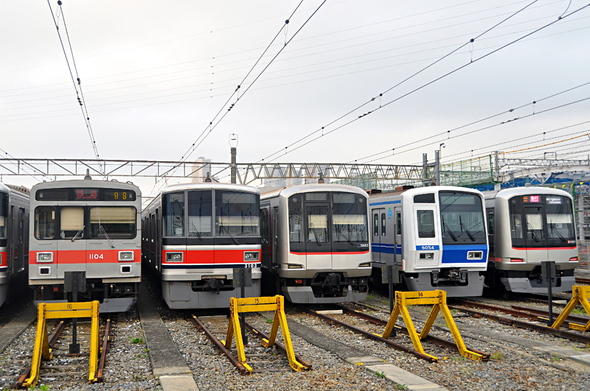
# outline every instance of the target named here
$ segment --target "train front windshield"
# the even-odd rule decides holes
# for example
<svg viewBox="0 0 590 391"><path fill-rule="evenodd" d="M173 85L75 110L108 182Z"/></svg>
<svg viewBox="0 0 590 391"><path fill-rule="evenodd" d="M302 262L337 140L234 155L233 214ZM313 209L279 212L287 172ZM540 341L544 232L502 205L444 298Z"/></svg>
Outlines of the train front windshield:
<svg viewBox="0 0 590 391"><path fill-rule="evenodd" d="M453 191L441 191L439 195L440 199L440 209L443 238L443 244L486 244L486 236L483 211L481 198L477 194Z"/></svg>
<svg viewBox="0 0 590 391"><path fill-rule="evenodd" d="M259 236L259 201L255 194L231 191L216 191L216 235L221 236Z"/></svg>
<svg viewBox="0 0 590 391"><path fill-rule="evenodd" d="M570 197L555 195L529 195L515 197L509 200L510 224L512 243L513 247L558 247L574 245L576 243L572 203Z"/></svg>
<svg viewBox="0 0 590 391"><path fill-rule="evenodd" d="M4 193L0 193L0 238L5 238L6 236L6 219L8 208L8 195Z"/></svg>

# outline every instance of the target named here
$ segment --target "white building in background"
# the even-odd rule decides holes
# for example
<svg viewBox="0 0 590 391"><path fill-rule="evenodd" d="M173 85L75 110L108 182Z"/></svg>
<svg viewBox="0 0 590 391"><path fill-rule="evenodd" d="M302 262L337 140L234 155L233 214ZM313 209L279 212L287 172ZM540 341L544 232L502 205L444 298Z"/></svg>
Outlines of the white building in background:
<svg viewBox="0 0 590 391"><path fill-rule="evenodd" d="M192 164L191 181L193 183L201 183L205 182L206 177L207 179L208 174L212 176L211 159L207 159L203 157L199 157L193 165Z"/></svg>

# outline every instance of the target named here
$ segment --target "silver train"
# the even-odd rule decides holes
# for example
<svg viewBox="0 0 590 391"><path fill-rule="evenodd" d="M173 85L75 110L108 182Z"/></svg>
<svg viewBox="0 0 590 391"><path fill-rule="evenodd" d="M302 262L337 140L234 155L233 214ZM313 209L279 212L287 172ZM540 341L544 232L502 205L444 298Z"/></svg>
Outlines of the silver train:
<svg viewBox="0 0 590 391"><path fill-rule="evenodd" d="M350 186L330 184L311 184L289 187L262 194L260 214L262 242L263 295L281 294L294 303L332 303L364 300L368 292L368 280L371 273L371 259L368 234L367 193L359 188Z"/></svg>
<svg viewBox="0 0 590 391"><path fill-rule="evenodd" d="M29 256L28 252L29 202L29 190L25 188L2 184L0 182L0 307L7 301L9 293L9 285L16 282L17 278L25 278L28 267L28 260Z"/></svg>
<svg viewBox="0 0 590 391"><path fill-rule="evenodd" d="M372 242L373 270L372 281L378 285L383 282L383 272L386 265L392 265L397 289L416 291L440 289L446 291L449 297L474 296L482 296L488 256L488 244L485 223L483 194L476 190L447 186L434 186L406 190L400 193L385 193L371 194L369 204L372 223Z"/></svg>
<svg viewBox="0 0 590 391"><path fill-rule="evenodd" d="M258 189L246 185L208 183L172 185L164 189L143 211L142 222L144 262L154 270L162 282L162 295L169 307L178 309L199 308L229 308L230 297L240 297L242 288L234 288L234 269L247 269L251 271L252 286L245 288L245 296L260 296L261 286L260 253L261 249L258 212L260 203L260 194Z"/></svg>
<svg viewBox="0 0 590 391"><path fill-rule="evenodd" d="M541 261L554 261L556 269L556 286L551 289L555 292L571 291L575 281L574 270L578 265L578 252L576 240L573 200L569 194L561 190L536 187L523 187L490 192L484 192L488 225L490 248L490 258L489 273L486 284L492 288L514 292L547 293L548 281L541 276Z"/></svg>
<svg viewBox="0 0 590 391"><path fill-rule="evenodd" d="M141 235L140 228L141 194L139 188L133 184L99 180L69 180L40 183L32 187L30 198L30 227L29 286L35 290L34 302L72 301L76 289L78 301L101 300L100 313L128 311L135 303L141 276Z"/></svg>

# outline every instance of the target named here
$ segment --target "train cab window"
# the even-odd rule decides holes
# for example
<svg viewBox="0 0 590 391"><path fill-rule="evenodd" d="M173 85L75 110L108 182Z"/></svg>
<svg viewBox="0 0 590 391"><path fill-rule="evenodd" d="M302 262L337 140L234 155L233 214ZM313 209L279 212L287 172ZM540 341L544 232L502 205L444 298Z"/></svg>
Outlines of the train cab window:
<svg viewBox="0 0 590 391"><path fill-rule="evenodd" d="M7 211L8 199L8 195L4 193L0 193L0 238L2 238L6 237L6 218L8 210Z"/></svg>
<svg viewBox="0 0 590 391"><path fill-rule="evenodd" d="M559 243L575 241L575 228L573 218L573 214L571 202L569 198L560 196L548 196L545 197L546 206L545 209L546 213L547 233L548 239L554 239Z"/></svg>
<svg viewBox="0 0 590 391"><path fill-rule="evenodd" d="M90 210L90 238L113 238L120 239L135 238L136 234L136 211L134 207L92 207Z"/></svg>
<svg viewBox="0 0 590 391"><path fill-rule="evenodd" d="M212 195L211 191L190 191L188 194L188 237L200 237L204 236L208 237L212 236Z"/></svg>
<svg viewBox="0 0 590 391"><path fill-rule="evenodd" d="M307 231L308 235L307 240L311 243L329 243L328 226L328 206L320 205L316 206L306 206L307 222Z"/></svg>
<svg viewBox="0 0 590 391"><path fill-rule="evenodd" d="M35 226L34 230L35 238L40 240L45 239L54 239L55 233L55 217L56 215L54 207L46 206L37 207L35 211Z"/></svg>
<svg viewBox="0 0 590 391"><path fill-rule="evenodd" d="M355 194L334 192L332 195L332 233L334 242L344 242L348 243L355 242L364 242L368 241L367 223L367 207L366 198Z"/></svg>
<svg viewBox="0 0 590 391"><path fill-rule="evenodd" d="M163 195L163 214L164 236L184 236L184 193L171 193Z"/></svg>
<svg viewBox="0 0 590 391"><path fill-rule="evenodd" d="M532 240L538 242L545 239L544 235L543 222L542 207L525 207L525 215L527 238L528 240Z"/></svg>
<svg viewBox="0 0 590 391"><path fill-rule="evenodd" d="M293 196L289 198L289 231L290 243L303 243L303 235L302 231L303 227L303 217L302 213L301 208L300 196Z"/></svg>
<svg viewBox="0 0 590 391"><path fill-rule="evenodd" d="M60 239L79 239L84 237L84 208L80 207L62 207L60 211Z"/></svg>
<svg viewBox="0 0 590 391"><path fill-rule="evenodd" d="M421 238L435 238L434 212L431 210L417 210L418 232L418 236Z"/></svg>
<svg viewBox="0 0 590 391"><path fill-rule="evenodd" d="M488 212L488 216L487 220L488 224L488 232L490 235L494 235L494 213L492 212Z"/></svg>
<svg viewBox="0 0 590 391"><path fill-rule="evenodd" d="M386 236L386 215L385 213L381 213L381 234L382 236Z"/></svg>
<svg viewBox="0 0 590 391"><path fill-rule="evenodd" d="M239 235L240 236L259 236L259 198L256 194L230 191L216 191L215 196L216 220L216 235L225 236Z"/></svg>

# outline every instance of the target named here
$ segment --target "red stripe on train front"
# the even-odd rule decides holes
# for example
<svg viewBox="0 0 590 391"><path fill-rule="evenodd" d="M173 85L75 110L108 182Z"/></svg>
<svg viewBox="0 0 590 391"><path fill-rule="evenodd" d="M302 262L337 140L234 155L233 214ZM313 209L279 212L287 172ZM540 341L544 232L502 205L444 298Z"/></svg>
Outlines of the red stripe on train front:
<svg viewBox="0 0 590 391"><path fill-rule="evenodd" d="M368 249L367 251L351 252L295 252L291 251L290 253L294 255L349 255L353 254L356 255L365 254L369 253Z"/></svg>
<svg viewBox="0 0 590 391"><path fill-rule="evenodd" d="M46 265L55 264L85 264L128 263L141 263L141 250L137 249L114 249L112 250L65 250L31 251L29 263L32 264ZM37 253L53 253L53 262L37 262ZM119 261L118 258L121 251L129 252L130 251L134 253L134 261Z"/></svg>
<svg viewBox="0 0 590 391"><path fill-rule="evenodd" d="M0 266L7 266L7 258L8 252L0 252Z"/></svg>
<svg viewBox="0 0 590 391"><path fill-rule="evenodd" d="M261 250L239 250L218 249L214 250L162 250L162 257L163 263L174 264L221 264L250 263L259 263ZM183 253L183 262L166 262L166 253ZM244 252L258 252L258 261L253 262L244 260Z"/></svg>
<svg viewBox="0 0 590 391"><path fill-rule="evenodd" d="M512 247L513 250L517 250L522 251L526 250L527 251L543 250L545 251L550 250L548 251L555 250L574 250L578 247L574 246L572 247L537 247L529 248L531 247L524 248L520 248Z"/></svg>

